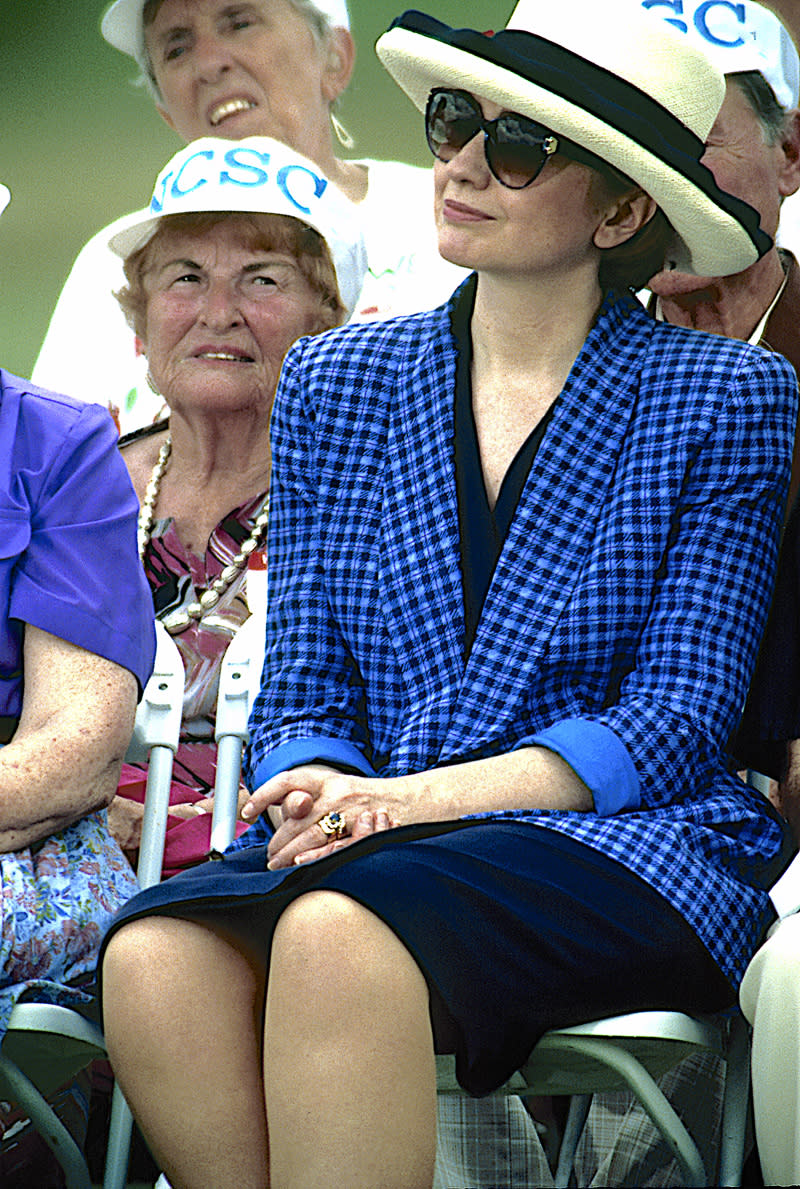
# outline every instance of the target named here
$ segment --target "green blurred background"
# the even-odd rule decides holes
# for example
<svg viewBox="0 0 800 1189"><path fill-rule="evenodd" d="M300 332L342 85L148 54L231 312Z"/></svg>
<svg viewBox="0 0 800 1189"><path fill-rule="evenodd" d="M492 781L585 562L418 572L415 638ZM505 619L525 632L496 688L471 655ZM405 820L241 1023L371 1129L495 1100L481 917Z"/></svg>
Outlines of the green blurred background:
<svg viewBox="0 0 800 1189"><path fill-rule="evenodd" d="M147 93L134 85L135 63L103 42L98 29L104 0L1 0L0 81L4 114L0 131L0 176L14 196L0 223L0 364L21 375L30 374L53 306L76 253L91 234L116 217L147 202L157 171L180 146L180 140L161 122ZM420 116L378 63L373 51L374 41L406 4L401 0L350 0L352 27L359 51L354 79L343 101L340 116L357 141L351 155L395 158L425 165L430 159L422 137ZM483 29L504 27L515 0L418 0L421 9L449 23Z"/></svg>

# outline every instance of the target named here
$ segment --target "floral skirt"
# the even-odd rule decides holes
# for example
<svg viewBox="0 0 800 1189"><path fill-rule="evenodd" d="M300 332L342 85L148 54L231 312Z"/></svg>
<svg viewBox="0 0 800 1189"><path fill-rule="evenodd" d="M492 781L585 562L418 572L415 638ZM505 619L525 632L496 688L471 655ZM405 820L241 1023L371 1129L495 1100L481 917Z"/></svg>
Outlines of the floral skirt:
<svg viewBox="0 0 800 1189"><path fill-rule="evenodd" d="M0 854L0 1041L5 1033L14 1004L22 998L86 1009L93 1002L92 985L68 986L93 970L103 935L120 907L138 891L138 883L123 853L109 833L104 810L96 812L38 844L16 852Z"/></svg>

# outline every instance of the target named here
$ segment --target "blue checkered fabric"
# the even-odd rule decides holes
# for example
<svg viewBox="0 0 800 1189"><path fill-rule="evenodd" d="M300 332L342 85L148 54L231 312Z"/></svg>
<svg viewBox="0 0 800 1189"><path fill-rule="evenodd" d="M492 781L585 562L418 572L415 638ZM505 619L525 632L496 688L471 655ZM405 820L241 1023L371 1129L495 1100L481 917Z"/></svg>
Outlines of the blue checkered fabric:
<svg viewBox="0 0 800 1189"><path fill-rule="evenodd" d="M740 343L656 323L628 296L607 301L566 382L527 482L488 593L473 647L466 661L453 452L453 402L456 356L447 307L406 319L348 328L297 344L286 360L274 410L270 595L264 686L251 720L250 780L277 747L322 737L351 743L380 774L390 776L501 753L521 746L553 723L576 718L604 724L622 741L638 773L641 807L615 816L521 810L518 815L572 836L624 863L667 897L693 926L729 978L736 982L773 913L763 889L773 878L786 833L767 805L727 771L725 746L740 712L762 631L773 577L796 411L796 376L784 359Z"/></svg>

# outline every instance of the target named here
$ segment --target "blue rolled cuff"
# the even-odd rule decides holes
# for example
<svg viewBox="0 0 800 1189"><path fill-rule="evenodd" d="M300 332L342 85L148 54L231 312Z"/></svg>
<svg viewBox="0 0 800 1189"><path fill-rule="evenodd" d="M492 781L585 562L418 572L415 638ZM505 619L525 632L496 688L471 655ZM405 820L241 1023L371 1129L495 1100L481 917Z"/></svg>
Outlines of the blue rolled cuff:
<svg viewBox="0 0 800 1189"><path fill-rule="evenodd" d="M542 746L557 753L571 767L592 793L597 815L610 816L624 811L637 809L640 805L640 786L637 771L624 744L609 727L591 720L576 718L561 720L525 741L530 744Z"/></svg>
<svg viewBox="0 0 800 1189"><path fill-rule="evenodd" d="M249 783L250 790L255 790L276 774L301 765L317 762L352 768L365 776L374 776L375 772L358 748L348 741L332 737L309 737L289 741L269 752L252 773Z"/></svg>

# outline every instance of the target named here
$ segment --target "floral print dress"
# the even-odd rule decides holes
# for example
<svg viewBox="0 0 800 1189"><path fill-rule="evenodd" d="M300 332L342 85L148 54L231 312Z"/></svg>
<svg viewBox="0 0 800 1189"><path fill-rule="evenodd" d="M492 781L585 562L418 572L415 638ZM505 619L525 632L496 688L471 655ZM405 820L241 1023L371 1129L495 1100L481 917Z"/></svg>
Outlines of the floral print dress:
<svg viewBox="0 0 800 1189"><path fill-rule="evenodd" d="M118 910L139 888L124 854L108 831L105 810L100 810L33 846L15 852L0 854L0 1039L5 1033L13 1006L21 998L82 1008L92 1005L92 981L81 978L93 972L102 938Z"/></svg>

